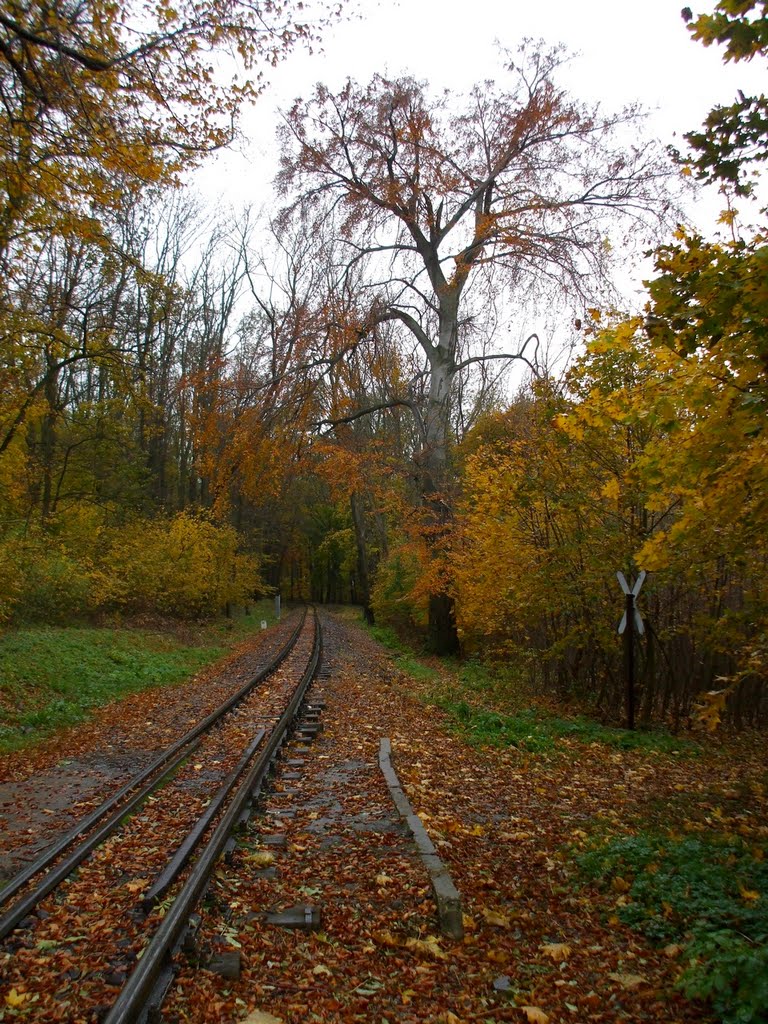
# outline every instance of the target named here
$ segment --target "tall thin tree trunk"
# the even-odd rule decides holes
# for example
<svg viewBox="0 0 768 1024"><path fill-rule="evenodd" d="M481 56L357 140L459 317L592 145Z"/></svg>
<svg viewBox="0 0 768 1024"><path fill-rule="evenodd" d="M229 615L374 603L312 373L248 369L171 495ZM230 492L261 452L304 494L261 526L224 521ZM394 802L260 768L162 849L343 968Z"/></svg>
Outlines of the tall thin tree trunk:
<svg viewBox="0 0 768 1024"><path fill-rule="evenodd" d="M370 624L374 624L374 615L370 600L369 562L367 549L365 521L361 498L353 491L350 495L350 507L355 533L357 556L357 570L356 593L353 597L362 605L366 621Z"/></svg>

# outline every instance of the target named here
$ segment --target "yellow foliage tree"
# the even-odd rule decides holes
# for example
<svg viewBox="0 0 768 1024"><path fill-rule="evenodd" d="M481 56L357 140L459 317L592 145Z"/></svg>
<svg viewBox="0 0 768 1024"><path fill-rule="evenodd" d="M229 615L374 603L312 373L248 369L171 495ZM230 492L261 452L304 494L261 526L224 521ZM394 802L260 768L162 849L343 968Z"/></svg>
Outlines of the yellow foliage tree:
<svg viewBox="0 0 768 1024"><path fill-rule="evenodd" d="M129 611L153 611L185 617L216 614L228 603L246 603L261 583L258 560L253 556L239 552L240 537L232 527L215 523L202 515L184 512L168 520L140 520L116 530L105 531L101 539L104 548L99 571L100 604Z"/></svg>

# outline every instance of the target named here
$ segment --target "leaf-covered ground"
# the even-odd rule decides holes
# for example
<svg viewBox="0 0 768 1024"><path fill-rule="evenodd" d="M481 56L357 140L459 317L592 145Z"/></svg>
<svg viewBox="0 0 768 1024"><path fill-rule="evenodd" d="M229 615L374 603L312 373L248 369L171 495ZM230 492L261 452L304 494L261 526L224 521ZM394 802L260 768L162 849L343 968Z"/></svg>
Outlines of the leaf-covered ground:
<svg viewBox="0 0 768 1024"><path fill-rule="evenodd" d="M708 747L699 755L621 749L568 736L546 753L469 746L451 731L451 719L412 697L411 686L378 645L357 628L327 617L325 673L315 689L326 701L321 735L304 751L290 751L297 764L286 764L274 795L244 835L231 864L223 864L210 891L200 953L239 952L241 977L232 980L183 961L167 1007L168 1018L194 1022L298 1021L455 1024L473 1021L713 1021L702 1004L685 1001L676 986L686 951L679 942L654 945L621 922L633 879L614 872L606 885L579 883L574 859L598 837L629 834L645 823L697 836L711 824L757 846L766 840L765 756L743 738L737 745ZM462 942L440 937L426 875L394 811L377 763L380 737L391 737L394 765L414 807L450 869L464 902L466 935ZM144 695L113 706L109 714L111 746L145 748L150 709ZM25 995L25 980L16 974L0 991L4 1019L53 1020ZM321 913L320 929L308 932L271 925L263 915L295 906L312 906ZM196 714L217 688L226 689L225 674L209 673L204 684L174 691ZM93 726L67 736L81 757L101 751L106 738ZM50 744L29 767L50 772L63 751ZM743 902L754 905L768 894L744 889ZM12 774L21 784L22 765L16 760ZM281 846L264 842L267 835L283 837ZM17 808L13 827L24 826ZM171 728L171 712L160 732Z"/></svg>

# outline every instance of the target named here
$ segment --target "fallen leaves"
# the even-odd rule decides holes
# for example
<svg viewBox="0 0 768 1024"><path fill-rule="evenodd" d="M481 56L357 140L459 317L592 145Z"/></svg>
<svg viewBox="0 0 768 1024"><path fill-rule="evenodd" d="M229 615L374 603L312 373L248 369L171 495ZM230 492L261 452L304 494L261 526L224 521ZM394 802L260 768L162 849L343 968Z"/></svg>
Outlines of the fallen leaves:
<svg viewBox="0 0 768 1024"><path fill-rule="evenodd" d="M325 728L291 787L310 785L306 814L280 824L286 843L266 850L257 829L216 880L214 895L242 947L248 974L237 984L183 967L168 1013L193 1024L291 1024L315 1018L329 1024L388 1020L419 1024L473 1024L487 1019L536 1023L613 1024L621 1001L623 1021L670 1020L693 1024L701 1019L700 1007L687 1004L671 988L684 947L653 948L631 937L617 917L610 923L611 902L631 889L631 870L623 868L625 888L606 898L574 890L564 872L561 844L590 835L595 817L621 828L627 804L617 801L615 786L645 755L622 755L614 761L601 744L579 748L579 762L531 762L523 773L504 761L505 751L478 753L439 731L433 718L390 688L378 686L375 671L363 686L353 671L339 671L326 685ZM410 780L430 779L418 797L431 821L451 841L446 855L466 909L464 942L453 943L434 934L434 908L421 864L399 855L399 837L367 828L382 818L376 757L379 735L397 736L398 766ZM264 928L247 918L268 906L292 904L322 890L323 931L304 934ZM30 1009L26 987L33 956L44 975L51 953L61 958L73 949L64 936L83 933L71 918L58 934L49 920L41 948L21 952L28 973L7 976L22 1004L14 1007L0 999L8 1019ZM335 819L327 779L345 762L355 766L331 795L344 805L344 814ZM668 1015L649 1001L660 991L671 994ZM205 939L228 936L223 917ZM75 1010L65 1006L56 1019L56 1024L75 1019ZM266 878L253 869L278 865L277 878ZM642 790L644 800L655 784L657 774L649 774ZM339 662L354 665L354 655L344 650ZM359 649L374 661L364 636ZM128 879L150 870L143 864ZM666 780L670 790L678 775Z"/></svg>
<svg viewBox="0 0 768 1024"><path fill-rule="evenodd" d="M483 908L481 912L485 922L493 927L504 929L509 929L511 925L510 917L498 911L487 908Z"/></svg>
<svg viewBox="0 0 768 1024"><path fill-rule="evenodd" d="M250 864L260 868L268 867L275 862L275 855L268 851L256 851L246 855L244 859Z"/></svg>
<svg viewBox="0 0 768 1024"><path fill-rule="evenodd" d="M418 957L440 960L449 960L448 954L439 946L439 940L433 936L429 936L425 939L410 938L405 941L405 947L414 952Z"/></svg>
<svg viewBox="0 0 768 1024"><path fill-rule="evenodd" d="M387 929L380 929L372 933L371 938L377 944L389 948L399 948L401 944L400 940Z"/></svg>
<svg viewBox="0 0 768 1024"><path fill-rule="evenodd" d="M438 937L430 935L423 939L415 937L411 937L401 940L390 931L386 929L378 929L371 934L371 938L377 945L392 949L407 949L424 959L447 960L449 955L440 946Z"/></svg>
<svg viewBox="0 0 768 1024"><path fill-rule="evenodd" d="M503 966L507 964L510 958L508 953L504 950L495 949L487 950L486 957L489 961Z"/></svg>
<svg viewBox="0 0 768 1024"><path fill-rule="evenodd" d="M571 952L571 946L565 943L543 943L538 947L542 952L557 962L566 961Z"/></svg>
<svg viewBox="0 0 768 1024"><path fill-rule="evenodd" d="M137 878L130 882L126 883L124 887L128 893L135 894L143 891L149 883L148 878Z"/></svg>
<svg viewBox="0 0 768 1024"><path fill-rule="evenodd" d="M4 997L4 1001L7 1006L14 1009L21 1007L29 998L29 993L19 992L16 988L12 988Z"/></svg>
<svg viewBox="0 0 768 1024"><path fill-rule="evenodd" d="M638 974L618 972L611 972L607 975L611 980L616 981L623 989L632 990L649 983L646 978Z"/></svg>
<svg viewBox="0 0 768 1024"><path fill-rule="evenodd" d="M539 1007L527 1005L522 1005L520 1009L531 1024L548 1024L549 1016L542 1010Z"/></svg>

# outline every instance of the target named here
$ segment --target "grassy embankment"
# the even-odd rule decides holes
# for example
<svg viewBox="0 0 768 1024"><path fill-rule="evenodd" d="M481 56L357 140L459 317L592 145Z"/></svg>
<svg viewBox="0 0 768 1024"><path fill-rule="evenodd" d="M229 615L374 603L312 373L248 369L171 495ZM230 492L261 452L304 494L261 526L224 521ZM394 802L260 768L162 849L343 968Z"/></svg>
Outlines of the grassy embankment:
<svg viewBox="0 0 768 1024"><path fill-rule="evenodd" d="M560 740L569 738L588 743L598 742L617 749L654 751L664 753L695 754L699 749L697 744L661 729L640 729L632 731L605 726L586 716L556 714L542 701L532 701L513 667L505 666L490 667L476 660L459 661L452 659L423 658L406 646L390 628L376 626L368 628L371 636L393 653L395 665L413 680L413 694L426 703L441 709L447 716L450 729L472 744L481 746L514 747L532 753L556 752Z"/></svg>
<svg viewBox="0 0 768 1024"><path fill-rule="evenodd" d="M218 659L250 633L259 630L262 621L273 622L273 601L266 600L250 608L250 613L189 628L99 628L82 626L54 627L26 627L10 630L0 637L0 753L18 749L50 735L55 729L85 720L93 709L149 687L178 685L202 667Z"/></svg>

